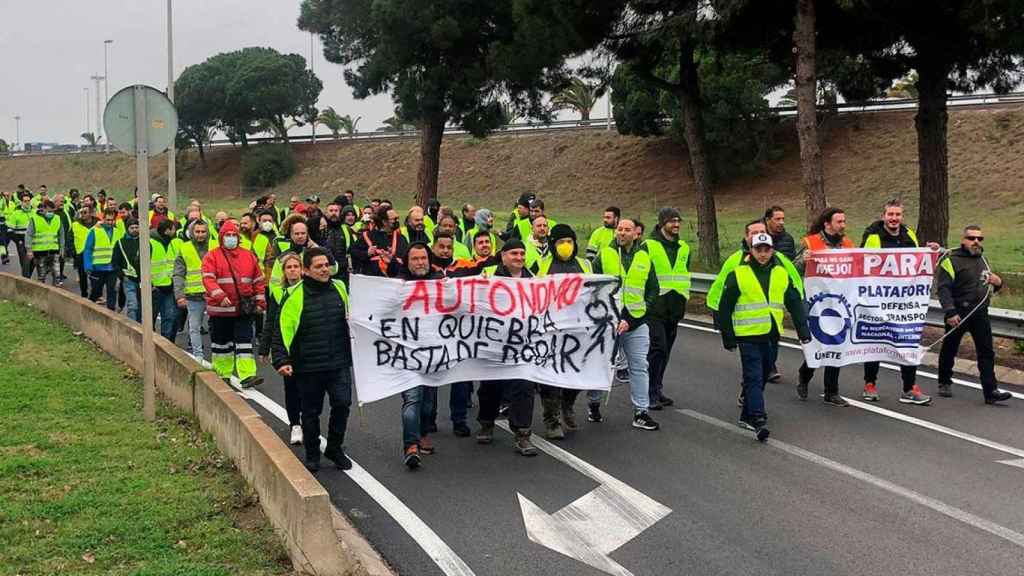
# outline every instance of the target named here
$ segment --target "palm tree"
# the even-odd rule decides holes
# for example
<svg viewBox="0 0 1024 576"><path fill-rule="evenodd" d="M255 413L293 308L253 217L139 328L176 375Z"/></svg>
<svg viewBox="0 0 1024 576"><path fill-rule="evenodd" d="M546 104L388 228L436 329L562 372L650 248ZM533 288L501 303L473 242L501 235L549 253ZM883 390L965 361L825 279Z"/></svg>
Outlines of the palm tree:
<svg viewBox="0 0 1024 576"><path fill-rule="evenodd" d="M339 138L340 133L343 128L343 124L342 119L332 107L328 107L322 111L317 118L317 122L327 127L332 133L335 139Z"/></svg>
<svg viewBox="0 0 1024 576"><path fill-rule="evenodd" d="M357 126L362 117L357 117L354 119L349 115L339 117L339 127L343 130L351 137L357 133Z"/></svg>
<svg viewBox="0 0 1024 576"><path fill-rule="evenodd" d="M382 121L383 127L379 128L378 131L389 132L397 132L415 128L408 125L402 120L396 116L392 116Z"/></svg>
<svg viewBox="0 0 1024 576"><path fill-rule="evenodd" d="M503 122L505 126L513 124L522 117L512 104L506 101L502 101L500 104L502 112Z"/></svg>
<svg viewBox="0 0 1024 576"><path fill-rule="evenodd" d="M98 145L102 137L98 137L95 133L91 132L84 132L79 136L86 141L88 146L94 146Z"/></svg>
<svg viewBox="0 0 1024 576"><path fill-rule="evenodd" d="M590 113L597 100L604 92L604 87L599 84L591 84L580 78L574 78L569 86L552 98L552 104L558 109L573 109L581 115L581 124L589 124Z"/></svg>
<svg viewBox="0 0 1024 576"><path fill-rule="evenodd" d="M797 104L797 97L795 88L791 88L781 97L777 104L778 106L789 107L795 107Z"/></svg>

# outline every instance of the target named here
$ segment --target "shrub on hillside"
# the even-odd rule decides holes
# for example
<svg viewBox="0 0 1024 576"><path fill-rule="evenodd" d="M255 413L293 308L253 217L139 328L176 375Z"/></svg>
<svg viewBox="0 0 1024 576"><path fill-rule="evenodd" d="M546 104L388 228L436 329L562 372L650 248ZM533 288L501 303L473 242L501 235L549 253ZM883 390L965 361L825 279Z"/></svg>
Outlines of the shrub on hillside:
<svg viewBox="0 0 1024 576"><path fill-rule="evenodd" d="M262 187L267 188L275 186L291 178L297 172L297 164L289 146L284 144L261 144L250 148L243 154L242 163L242 176L244 185L251 187Z"/></svg>

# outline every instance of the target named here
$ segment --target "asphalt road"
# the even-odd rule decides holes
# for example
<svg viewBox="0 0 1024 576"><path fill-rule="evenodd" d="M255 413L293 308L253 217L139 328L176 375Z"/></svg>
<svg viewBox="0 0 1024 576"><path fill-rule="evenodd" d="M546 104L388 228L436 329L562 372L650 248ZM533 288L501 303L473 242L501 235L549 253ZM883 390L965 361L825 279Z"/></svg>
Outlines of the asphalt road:
<svg viewBox="0 0 1024 576"><path fill-rule="evenodd" d="M1024 460L1024 402L1016 398L1001 406L985 406L979 390L955 385L953 399L936 398L930 407L899 405L899 372L883 369L879 381L882 401L865 409L859 404L843 409L826 406L816 396L822 389L820 373L811 387L811 400L802 403L795 396L795 371L801 360L799 351L784 347L779 358L784 382L769 385L766 394L772 437L764 446L736 427L739 356L722 350L718 336L700 328L681 329L666 380L666 393L677 401L673 408L652 413L663 427L655 433L631 429L628 390L613 388L603 424L586 423L582 398L578 405L582 429L556 444L578 460L549 449L531 460L514 454L510 434L499 431L495 444L481 447L471 438L454 438L448 418L447 386L439 392L437 451L415 472L402 466L400 403L395 397L354 410L348 427L347 450L358 466L348 474L325 465L318 477L341 509L400 574L597 575L604 572L528 539L519 494L551 514L602 486L593 474L583 474L588 464L670 509L667 515L609 553L622 574L892 574L915 575L953 574L1020 575L1024 564L1024 468L1000 462ZM261 401L249 400L285 439L288 427L276 415L285 401L281 381L268 366L260 368L267 381L259 389ZM842 371L841 389L851 400L859 400L863 371L857 366ZM920 377L925 393L935 394L935 379ZM542 431L538 401L534 431ZM609 517L607 531L622 529Z"/></svg>

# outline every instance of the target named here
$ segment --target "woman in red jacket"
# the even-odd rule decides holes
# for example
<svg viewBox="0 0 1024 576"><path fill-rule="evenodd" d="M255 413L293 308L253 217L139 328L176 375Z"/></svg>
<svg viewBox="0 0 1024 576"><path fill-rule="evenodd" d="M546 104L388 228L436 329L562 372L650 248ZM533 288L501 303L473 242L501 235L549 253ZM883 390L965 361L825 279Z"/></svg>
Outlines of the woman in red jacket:
<svg viewBox="0 0 1024 576"><path fill-rule="evenodd" d="M265 284L258 260L252 252L239 247L239 228L234 220L226 220L220 229L220 246L208 252L202 262L203 282L210 324L212 363L218 375L228 381L236 369L242 388L248 388L262 383L262 379L255 376L257 371L253 347L254 321L256 314L266 309Z"/></svg>

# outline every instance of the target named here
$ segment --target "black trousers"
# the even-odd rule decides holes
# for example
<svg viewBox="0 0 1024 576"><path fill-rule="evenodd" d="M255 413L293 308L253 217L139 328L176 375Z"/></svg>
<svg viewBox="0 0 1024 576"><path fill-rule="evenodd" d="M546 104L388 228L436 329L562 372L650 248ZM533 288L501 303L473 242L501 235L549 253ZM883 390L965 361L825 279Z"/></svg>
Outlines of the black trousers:
<svg viewBox="0 0 1024 576"><path fill-rule="evenodd" d="M117 299L116 292L116 284L117 276L115 272L111 271L94 271L90 273L90 283L91 289L89 299L95 303L105 291L105 303L107 308L112 311L116 310Z"/></svg>
<svg viewBox="0 0 1024 576"><path fill-rule="evenodd" d="M678 321L656 318L650 318L648 322L650 334L650 346L648 354L649 372L649 398L652 403L658 401L663 395L663 379L678 330Z"/></svg>
<svg viewBox="0 0 1024 576"><path fill-rule="evenodd" d="M26 278L30 278L33 270L32 261L27 258L27 251L23 234L16 234L11 237L15 245L19 260L22 276Z"/></svg>
<svg viewBox="0 0 1024 576"><path fill-rule="evenodd" d="M297 384L294 377L284 377L283 380L285 391L285 406L288 418L289 426L296 426L301 424L301 395Z"/></svg>
<svg viewBox="0 0 1024 576"><path fill-rule="evenodd" d="M74 261L74 267L77 272L80 295L84 298L88 298L90 294L89 287L89 274L85 271L84 258L83 254L76 254Z"/></svg>
<svg viewBox="0 0 1024 576"><path fill-rule="evenodd" d="M909 392L916 382L916 378L917 366L909 365L900 365L903 388L903 392ZM877 378L880 367L880 362L866 362L864 365L864 382L877 383Z"/></svg>
<svg viewBox="0 0 1024 576"><path fill-rule="evenodd" d="M509 425L514 431L531 429L533 417L535 383L523 380L505 380L501 381L484 381L480 383L478 394L479 403L478 418L479 423L493 424L498 414L499 408L503 397L509 404Z"/></svg>
<svg viewBox="0 0 1024 576"><path fill-rule="evenodd" d="M327 449L340 448L344 443L345 433L351 405L352 382L349 367L340 370L302 373L294 373L293 380L298 388L301 399L303 438L307 461L318 461L320 456L320 417L323 411L324 395L328 395L330 410L328 424Z"/></svg>
<svg viewBox="0 0 1024 576"><path fill-rule="evenodd" d="M838 394L839 390L839 381L840 367L832 367L826 366L824 369L824 391L826 395L831 395ZM800 367L798 373L801 382L810 382L816 370L811 368L804 362Z"/></svg>
<svg viewBox="0 0 1024 576"><path fill-rule="evenodd" d="M965 332L970 332L976 351L977 363L983 392L986 398L992 395L999 386L994 371L994 351L991 324L986 307L975 312L973 316L961 322L955 330L947 322L945 329L947 335L942 343L939 359L938 378L938 383L951 383L955 359L962 339ZM964 318L969 310L963 310L960 318Z"/></svg>

